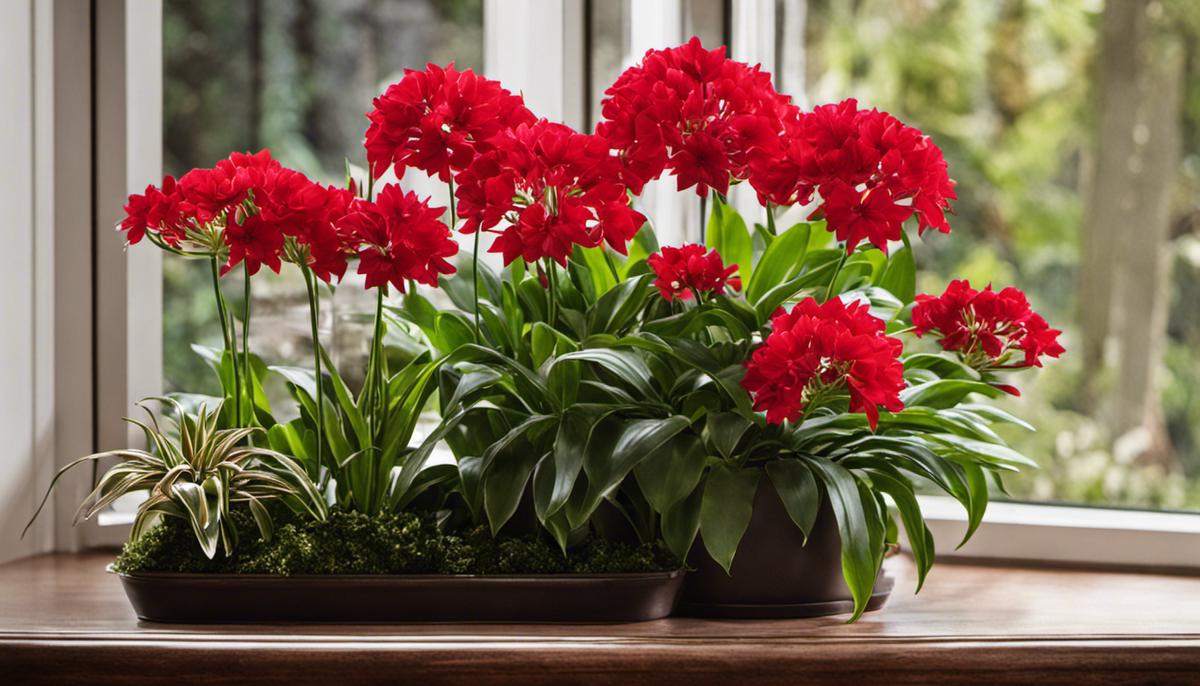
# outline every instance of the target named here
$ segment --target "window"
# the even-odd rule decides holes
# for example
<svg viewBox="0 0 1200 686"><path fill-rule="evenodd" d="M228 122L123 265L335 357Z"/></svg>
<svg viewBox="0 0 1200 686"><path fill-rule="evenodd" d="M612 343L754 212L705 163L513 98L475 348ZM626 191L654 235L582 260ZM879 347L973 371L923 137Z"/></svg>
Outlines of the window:
<svg viewBox="0 0 1200 686"><path fill-rule="evenodd" d="M352 5L345 3L219 0L199 3L183 0L165 0L164 5L164 172L179 175L194 167L210 166L233 150L269 149L279 161L325 183L344 183L345 163L365 167L361 142L367 123L364 113L372 98L402 75L403 69L453 61L463 68L483 68L481 0L419 0ZM203 360L187 348L193 341L219 348L220 330L212 303L207 263L164 260L164 373L167 390L218 393L215 377ZM280 275L255 279L252 326L255 346L269 363L308 365L311 357L307 302L302 279L295 269L284 269ZM322 339L336 357L364 355L372 304L363 288L323 290ZM445 188L409 173L403 182L444 205ZM226 286L227 298L240 298L240 277Z"/></svg>
<svg viewBox="0 0 1200 686"><path fill-rule="evenodd" d="M777 86L805 107L853 96L922 128L943 148L959 187L953 236L918 241L921 289L938 293L955 274L977 285L1019 283L1052 324L1064 329L1069 355L1025 384L1025 395L1001 402L1017 414L1036 418L1041 431L1008 437L1043 468L1007 480L1012 500L1167 511L1200 509L1200 324L1194 299L1200 288L1200 70L1197 54L1200 8L1179 0L1003 2L931 0L665 0L658 2L567 0L412 1L374 4L351 11L335 3L233 2L192 3L168 0L164 4L165 161L168 173L211 163L229 150L269 146L283 161L331 183L341 178L344 152L359 150L364 104L405 67L456 60L523 92L537 111L591 130L606 86L645 51L700 35L706 44L728 43L732 55L774 71ZM166 376L169 387L205 388L210 374L184 346L213 329L201 266L165 262ZM307 360L303 290L290 274L255 289L255 344L278 361ZM1085 524L1095 530L1193 535L1200 533L1197 514L1165 520L1095 511L1013 505L994 508L997 525L1023 527L1061 515L1058 541ZM699 220L697 203L665 182L650 186L640 201L666 243L695 239ZM340 289L324 308L337 355L353 354L363 303L343 302L356 289ZM1181 564L1200 565L1171 540L1159 538L1155 556ZM441 202L442 188L406 177L405 182ZM989 555L987 526L967 554ZM1139 551L1109 537L1107 544L1136 562ZM1054 558L1055 548L1037 543L1028 557ZM1111 550L1076 555L1112 559Z"/></svg>

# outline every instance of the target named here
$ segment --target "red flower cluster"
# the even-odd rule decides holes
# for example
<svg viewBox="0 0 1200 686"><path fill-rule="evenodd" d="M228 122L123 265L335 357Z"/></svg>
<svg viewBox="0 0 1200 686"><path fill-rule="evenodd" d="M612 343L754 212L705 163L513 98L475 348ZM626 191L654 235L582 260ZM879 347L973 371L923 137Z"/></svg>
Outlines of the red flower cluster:
<svg viewBox="0 0 1200 686"><path fill-rule="evenodd" d="M405 76L373 101L374 109L366 115L371 122L366 133L365 147L372 174L379 179L394 163L397 177L403 177L405 167L414 167L448 182L453 174L466 168L477 153L486 148L485 141L503 130L525 123L532 123L535 118L525 106L522 98L509 92L497 82L477 75L470 70L457 71L452 63L444 69L430 63L424 71L406 70Z"/></svg>
<svg viewBox="0 0 1200 686"><path fill-rule="evenodd" d="M611 156L606 142L595 136L578 133L566 126L542 120L503 131L486 142L491 149L481 153L457 179L458 216L466 219L463 229L464 234L488 229L500 234L489 251L502 254L506 265L519 257L531 264L547 256L565 267L574 244L592 248L605 242L624 255L628 243L645 222L645 217L630 207L625 186L619 182L619 161ZM493 229L503 219L510 225L505 230Z"/></svg>
<svg viewBox="0 0 1200 686"><path fill-rule="evenodd" d="M918 336L935 330L941 337L939 343L946 350L959 351L971 366L980 370L1042 366L1041 355L1056 358L1066 351L1057 340L1062 331L1050 328L1045 319L1032 310L1023 292L1011 286L995 293L989 284L982 292L972 289L966 280L954 280L941 296L918 295L912 313L912 322ZM1014 393L1015 389L1005 388Z"/></svg>
<svg viewBox="0 0 1200 686"><path fill-rule="evenodd" d="M706 51L696 37L686 44L675 48L648 51L641 63L626 70L606 92L597 134L607 139L613 148L620 151L626 182L635 193L669 168L676 177L679 191L695 186L698 194L705 197L710 189L726 194L732 178L745 180L749 175L748 152L756 146L772 144L779 134L782 118L794 109L788 98L774 91L769 73L725 57L725 47Z"/></svg>
<svg viewBox="0 0 1200 686"><path fill-rule="evenodd" d="M119 224L120 230L125 231L128 243L132 245L141 241L149 231L169 245L177 248L186 238L186 233L195 210L184 205L177 189L177 182L173 176L165 176L161 189L152 184L147 186L143 194L130 195L124 208L126 216Z"/></svg>
<svg viewBox="0 0 1200 686"><path fill-rule="evenodd" d="M738 265L725 266L717 250L707 251L702 245L691 244L680 247L663 247L660 252L648 257L647 263L658 277L654 283L665 300L692 298L693 292L700 293L723 292L727 283L738 286L736 277L730 278L738 269Z"/></svg>
<svg viewBox="0 0 1200 686"><path fill-rule="evenodd" d="M930 227L947 234L951 230L944 214L950 210L949 201L956 198L941 151L928 137L883 111L858 109L856 100L850 99L835 105L826 105L784 120L783 135L751 151L750 180L762 200L784 205L810 202L815 191L823 202L814 215L824 214L830 228L851 252L864 239L886 251L888 241L901 239L903 221L916 214L920 233Z"/></svg>
<svg viewBox="0 0 1200 686"><path fill-rule="evenodd" d="M430 207L427 200L421 202L413 192L404 193L398 186L390 184L382 189L373 203L357 199L336 226L357 253L360 260L358 273L365 275L365 288L379 287L390 283L401 292L405 292L405 281L410 279L431 286L436 286L439 274L455 273L454 267L445 259L458 253L458 245L453 239L449 228L440 220L445 208Z"/></svg>
<svg viewBox="0 0 1200 686"><path fill-rule="evenodd" d="M772 319L772 332L746 363L747 372L741 385L754 396L754 410L766 412L767 421L775 424L799 420L806 408L818 405L848 393L850 412L864 412L873 431L878 424L879 406L896 413L904 408L898 394L904 387L902 363L898 359L903 344L897 339L886 336L884 322L870 314L867 304L858 302L847 305L837 298L821 304L809 297L795 306L791 312L781 312Z"/></svg>
<svg viewBox="0 0 1200 686"><path fill-rule="evenodd" d="M120 227L127 232L129 243L139 242L149 230L169 246L179 247L186 241L200 246L201 250L215 251L219 240L228 248L228 259L222 268L223 275L242 261L251 275L265 265L277 273L285 256L285 238L292 237L301 248L307 264L321 280L329 281L344 274L349 251L332 224L347 210L353 195L351 191L318 185L299 172L281 166L266 149L256 154L235 153L212 168L191 170L177 181L168 176L160 189L150 185L143 195L130 195Z"/></svg>

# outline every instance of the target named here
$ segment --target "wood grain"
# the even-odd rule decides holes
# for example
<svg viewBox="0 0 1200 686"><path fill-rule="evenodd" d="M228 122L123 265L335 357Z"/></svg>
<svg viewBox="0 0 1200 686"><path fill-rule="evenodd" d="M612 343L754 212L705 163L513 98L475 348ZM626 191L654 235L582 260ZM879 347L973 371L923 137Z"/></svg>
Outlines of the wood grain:
<svg viewBox="0 0 1200 686"><path fill-rule="evenodd" d="M1139 574L939 565L920 594L914 597L911 563L900 557L887 563L898 584L890 605L850 626L838 617L804 620L721 621L680 618L626 625L286 625L186 626L139 623L130 610L117 579L103 570L111 554L45 555L0 566L0 683L175 684L313 683L520 684L594 683L723 684L768 683L1016 683L1059 684L1128 683L1200 683L1200 578Z"/></svg>

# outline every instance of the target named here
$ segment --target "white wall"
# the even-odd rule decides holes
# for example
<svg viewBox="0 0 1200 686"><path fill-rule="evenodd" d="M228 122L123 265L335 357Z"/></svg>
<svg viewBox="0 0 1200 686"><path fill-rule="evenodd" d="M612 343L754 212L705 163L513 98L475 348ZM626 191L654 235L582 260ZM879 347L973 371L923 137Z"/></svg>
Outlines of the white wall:
<svg viewBox="0 0 1200 686"><path fill-rule="evenodd" d="M33 43L34 13L31 1L0 3L0 142L4 160L0 167L0 207L4 208L0 226L0 306L0 435L4 444L0 454L0 562L36 551L37 538L17 539L34 506L32 489L37 469L37 430L34 409L37 404L39 353L35 340L36 248L34 225L34 60Z"/></svg>

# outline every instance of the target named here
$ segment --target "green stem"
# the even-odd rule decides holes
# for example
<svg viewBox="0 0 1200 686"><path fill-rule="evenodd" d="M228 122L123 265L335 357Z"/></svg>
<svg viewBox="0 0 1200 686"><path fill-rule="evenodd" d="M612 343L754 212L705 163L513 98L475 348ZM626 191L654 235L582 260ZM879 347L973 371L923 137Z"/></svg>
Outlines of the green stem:
<svg viewBox="0 0 1200 686"><path fill-rule="evenodd" d="M707 203L707 195L701 195L699 207L700 207L700 245L706 245Z"/></svg>
<svg viewBox="0 0 1200 686"><path fill-rule="evenodd" d="M251 278L248 269L244 269L244 302L242 328L242 376L246 398L247 421L246 426L253 426L255 421L254 406L254 385L252 377L248 342L251 318Z"/></svg>
<svg viewBox="0 0 1200 686"><path fill-rule="evenodd" d="M376 436L381 424L381 406L383 394L381 379L383 378L382 363L383 347L382 343L383 331L383 313L384 293L381 286L377 291L376 308L371 350L368 366L371 377L366 380L365 384L371 402L367 405L371 413L372 436Z"/></svg>
<svg viewBox="0 0 1200 686"><path fill-rule="evenodd" d="M211 273L218 311L218 316L221 321L224 347L224 351L230 355L231 364L234 387L233 391L235 424L240 424L241 414L240 408L241 394L240 374L237 362L237 353L235 341L231 328L229 310L220 285L220 274L217 256L213 254L210 258Z"/></svg>
<svg viewBox="0 0 1200 686"><path fill-rule="evenodd" d="M480 317L479 279L479 257L481 229L477 227L474 233L473 239L472 262L472 283L474 308L473 313L475 341L479 345L482 340ZM455 205L455 194L453 178L448 182L449 188L450 225L452 232L456 222Z"/></svg>
<svg viewBox="0 0 1200 686"><path fill-rule="evenodd" d="M324 411L321 348L319 341L319 294L316 287L314 275L305 263L300 265L305 282L309 303L311 332L314 354L316 418L317 426L317 448L316 463L321 464L323 459L325 430L324 419Z"/></svg>
<svg viewBox="0 0 1200 686"><path fill-rule="evenodd" d="M548 283L548 322L551 327L554 327L557 319L557 305L556 301L557 283L557 276L553 261L546 257L545 264Z"/></svg>
<svg viewBox="0 0 1200 686"><path fill-rule="evenodd" d="M767 226L768 230L771 235L777 235L777 230L773 207L771 203L768 201L765 206L767 219Z"/></svg>
<svg viewBox="0 0 1200 686"><path fill-rule="evenodd" d="M837 280L841 270L846 262L848 255L847 251L843 247L842 249L841 256L829 283L824 300L828 301L832 298Z"/></svg>

